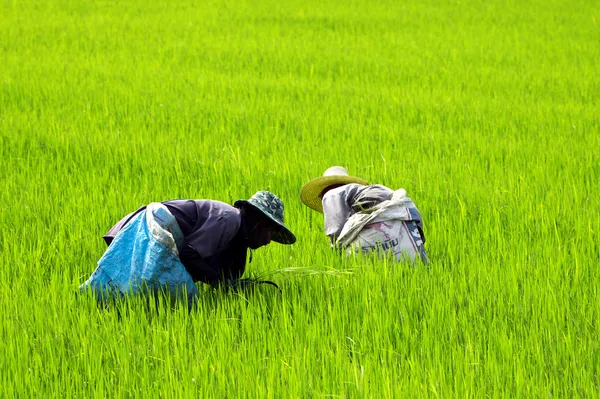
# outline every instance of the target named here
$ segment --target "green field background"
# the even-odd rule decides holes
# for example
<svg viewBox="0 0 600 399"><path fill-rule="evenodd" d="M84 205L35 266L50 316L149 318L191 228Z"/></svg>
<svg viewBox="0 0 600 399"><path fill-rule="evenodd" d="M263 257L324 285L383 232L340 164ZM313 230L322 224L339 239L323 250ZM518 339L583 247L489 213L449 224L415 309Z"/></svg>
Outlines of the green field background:
<svg viewBox="0 0 600 399"><path fill-rule="evenodd" d="M0 8L0 393L1 397L296 397L598 397L600 380L600 305L598 267L600 263L600 4L596 1L283 1L232 2L220 1L1 1ZM147 202L178 198L212 198L230 203L262 189L272 190L285 202L285 222L299 238L293 247L273 244L255 251L246 275L268 277L282 286L282 295L269 287L238 295L203 290L198 310L188 314L186 307L146 309L142 301L129 301L121 311L99 309L91 297L75 295L105 249L101 236L121 217ZM299 203L299 187L332 165L344 165L350 173L393 188L404 187L423 213L430 264L400 264L371 258L343 259L331 250L323 233L322 216Z"/></svg>

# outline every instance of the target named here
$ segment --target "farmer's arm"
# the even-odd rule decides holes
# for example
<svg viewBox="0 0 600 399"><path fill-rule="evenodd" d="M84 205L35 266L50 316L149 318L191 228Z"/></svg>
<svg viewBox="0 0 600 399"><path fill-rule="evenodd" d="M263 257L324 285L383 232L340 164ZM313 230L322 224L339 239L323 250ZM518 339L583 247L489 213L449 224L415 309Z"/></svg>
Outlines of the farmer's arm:
<svg viewBox="0 0 600 399"><path fill-rule="evenodd" d="M201 257L190 246L181 252L181 260L195 282L199 281L210 285L214 287L218 286L243 285L243 283L239 283L245 269L247 249L245 246L233 245L233 246L210 257L205 259Z"/></svg>
<svg viewBox="0 0 600 399"><path fill-rule="evenodd" d="M218 270L214 266L210 264L203 258L190 246L187 246L180 251L180 259L188 272L191 275L194 282L198 282L198 281L212 285L217 283L221 278Z"/></svg>
<svg viewBox="0 0 600 399"><path fill-rule="evenodd" d="M358 184L350 184L328 191L324 196L322 200L324 217L324 226L325 234L330 237L331 243L334 244L348 219L353 213L351 205L354 201L354 197Z"/></svg>

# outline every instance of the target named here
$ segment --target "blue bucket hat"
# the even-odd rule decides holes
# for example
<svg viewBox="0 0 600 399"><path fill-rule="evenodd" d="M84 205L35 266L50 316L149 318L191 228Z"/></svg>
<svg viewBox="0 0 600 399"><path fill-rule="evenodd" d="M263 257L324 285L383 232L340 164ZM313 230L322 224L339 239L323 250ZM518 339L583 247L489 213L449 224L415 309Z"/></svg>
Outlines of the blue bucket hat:
<svg viewBox="0 0 600 399"><path fill-rule="evenodd" d="M239 207L242 205L249 205L259 210L269 219L275 223L279 228L272 232L272 240L282 244L292 244L296 241L296 237L294 235L284 224L284 205L280 198L268 191L258 191L249 200L239 200L234 203L234 207Z"/></svg>

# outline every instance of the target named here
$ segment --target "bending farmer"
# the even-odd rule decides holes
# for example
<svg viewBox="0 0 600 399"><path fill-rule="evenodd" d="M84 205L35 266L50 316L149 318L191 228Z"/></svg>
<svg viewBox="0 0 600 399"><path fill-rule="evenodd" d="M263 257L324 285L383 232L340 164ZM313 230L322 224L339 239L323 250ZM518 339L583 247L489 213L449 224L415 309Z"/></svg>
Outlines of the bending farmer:
<svg viewBox="0 0 600 399"><path fill-rule="evenodd" d="M343 248L349 253L361 251L368 252L376 250L393 253L397 260L409 259L414 260L418 257L424 262L428 261L424 246L425 240L421 215L412 200L407 197L404 188L394 191L382 185L369 185L367 181L348 175L346 169L340 166L333 166L325 171L323 176L313 179L303 186L300 193L301 201L309 207L324 214L324 224L325 234L330 237L332 246Z"/></svg>
<svg viewBox="0 0 600 399"><path fill-rule="evenodd" d="M283 224L284 208L282 201L275 195L267 191L259 191L248 200L237 200L233 206L216 200L175 200L149 204L124 217L103 237L109 247L98 263L98 267L81 288L91 287L99 293L120 294L135 293L147 289L167 288L171 292L185 288L189 298L194 298L197 293L196 282L200 281L214 286L224 284L239 286L245 280L239 280L245 271L247 248L256 249L273 241L290 245L296 241L294 234Z"/></svg>

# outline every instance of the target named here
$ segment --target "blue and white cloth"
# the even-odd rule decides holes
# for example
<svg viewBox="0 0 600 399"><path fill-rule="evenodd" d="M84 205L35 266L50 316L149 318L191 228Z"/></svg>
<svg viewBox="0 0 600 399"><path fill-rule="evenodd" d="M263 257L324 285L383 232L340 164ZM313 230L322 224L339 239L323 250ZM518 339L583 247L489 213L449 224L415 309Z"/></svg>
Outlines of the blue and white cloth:
<svg viewBox="0 0 600 399"><path fill-rule="evenodd" d="M183 297L187 299L190 306L195 302L198 291L191 276L180 261L178 249L184 247L185 239L174 217L162 203L151 203L133 219L117 234L107 250L98 262L97 268L86 282L81 286L79 290L92 289L100 297L126 295L161 291L165 291L175 297Z"/></svg>

